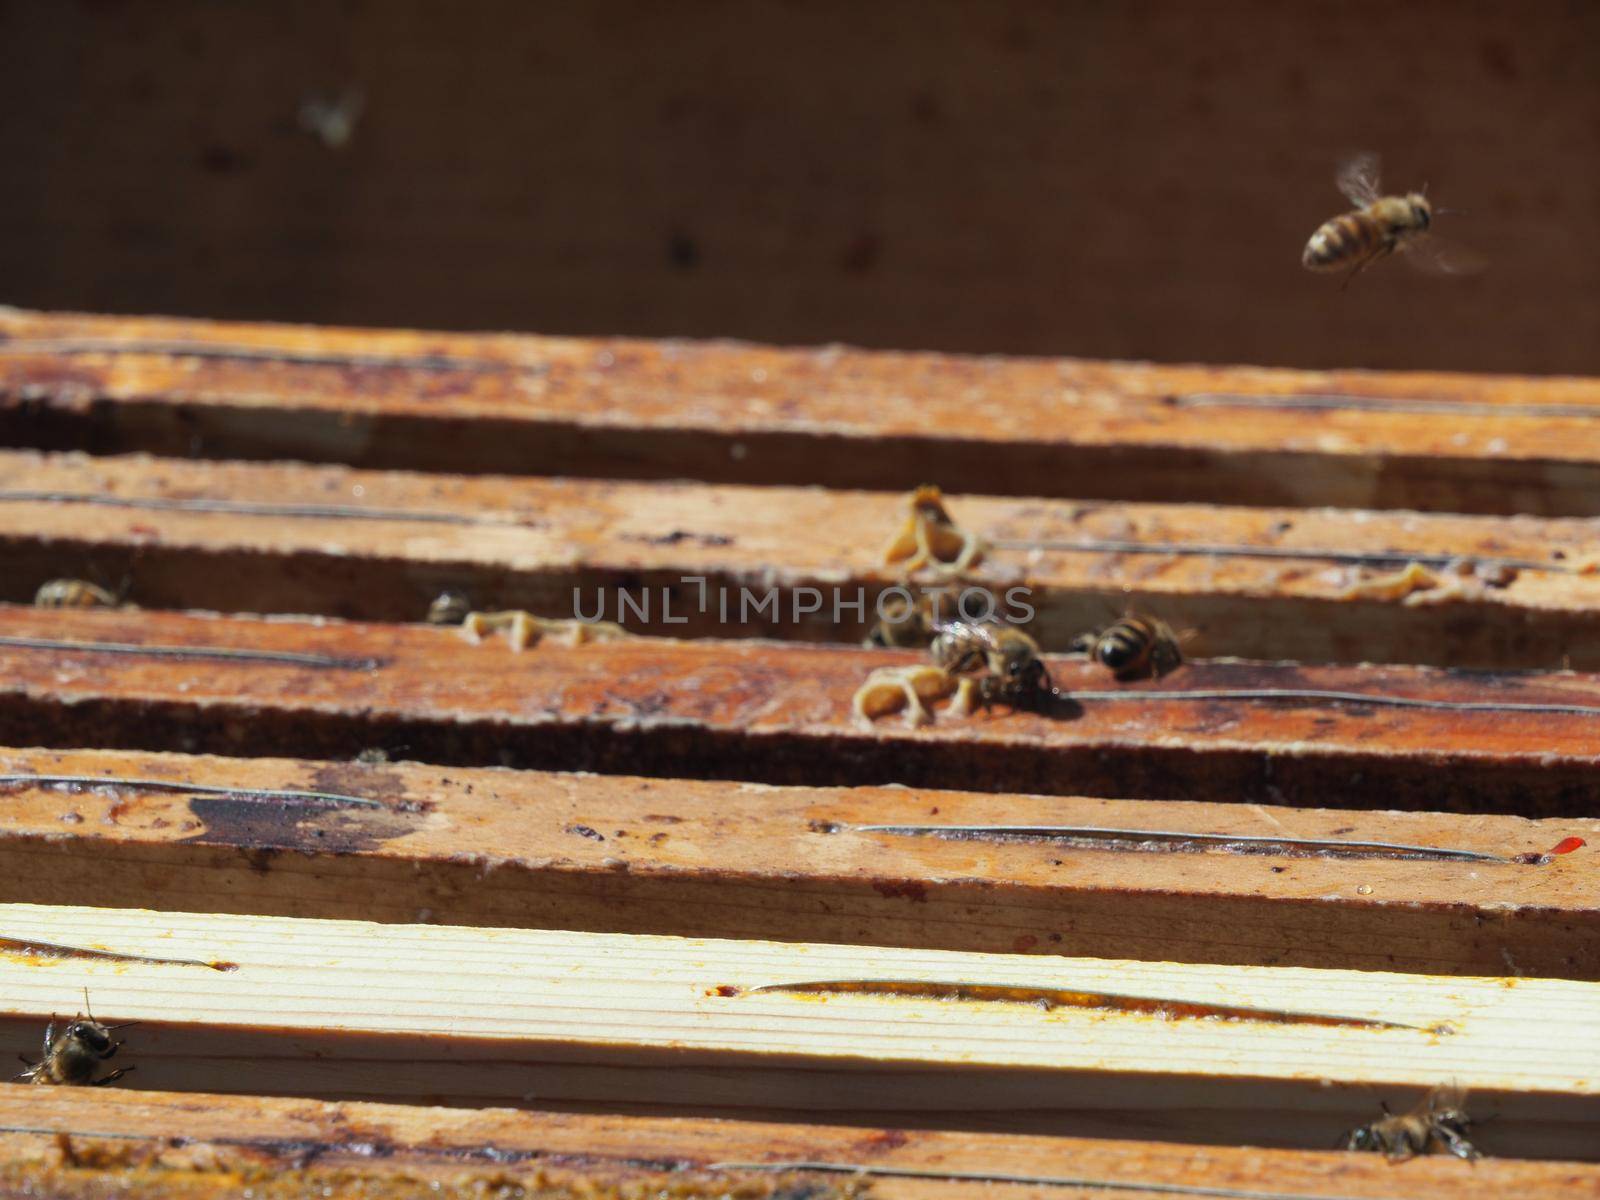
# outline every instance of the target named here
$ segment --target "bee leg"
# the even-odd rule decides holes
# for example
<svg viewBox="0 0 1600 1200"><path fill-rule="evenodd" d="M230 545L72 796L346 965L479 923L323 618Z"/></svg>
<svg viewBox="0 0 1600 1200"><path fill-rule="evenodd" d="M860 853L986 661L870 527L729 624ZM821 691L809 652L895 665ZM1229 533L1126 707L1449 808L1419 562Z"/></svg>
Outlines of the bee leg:
<svg viewBox="0 0 1600 1200"><path fill-rule="evenodd" d="M509 627L508 640L513 652L521 652L538 640L541 635L530 614L524 611L518 610L511 615Z"/></svg>
<svg viewBox="0 0 1600 1200"><path fill-rule="evenodd" d="M1382 255L1377 255L1360 261L1345 275L1340 288L1341 292L1346 290L1355 276L1365 269L1367 265Z"/></svg>
<svg viewBox="0 0 1600 1200"><path fill-rule="evenodd" d="M130 1067L116 1070L108 1075L97 1080L92 1080L90 1086L96 1087L109 1085L124 1076L135 1068Z"/></svg>
<svg viewBox="0 0 1600 1200"><path fill-rule="evenodd" d="M489 618L489 614L474 611L468 613L459 626L461 637L476 644L481 642L486 634L492 628Z"/></svg>
<svg viewBox="0 0 1600 1200"><path fill-rule="evenodd" d="M948 710L953 717L968 717L984 704L984 698L976 681L970 678L961 678L957 684L957 689Z"/></svg>
<svg viewBox="0 0 1600 1200"><path fill-rule="evenodd" d="M985 547L981 536L966 530L958 530L962 540L961 548L954 560L942 566L942 573L954 578L959 577L966 573L984 553Z"/></svg>
<svg viewBox="0 0 1600 1200"><path fill-rule="evenodd" d="M1402 1130L1379 1135L1386 1158L1389 1162L1400 1162L1411 1158L1417 1153L1409 1135Z"/></svg>
<svg viewBox="0 0 1600 1200"><path fill-rule="evenodd" d="M1474 1146L1456 1130L1436 1125L1432 1131L1433 1137L1451 1154L1464 1160L1475 1160L1481 1156Z"/></svg>
<svg viewBox="0 0 1600 1200"><path fill-rule="evenodd" d="M1061 699L1061 694L1054 684L1049 675L1045 672L1041 677L1036 688L1030 691L1028 695L1028 707L1035 711L1043 712L1048 710L1053 703Z"/></svg>
<svg viewBox="0 0 1600 1200"><path fill-rule="evenodd" d="M904 721L908 728L915 728L932 723L932 717L911 681L903 677L900 682L907 699Z"/></svg>
<svg viewBox="0 0 1600 1200"><path fill-rule="evenodd" d="M918 517L915 520L915 537L916 553L906 564L906 570L908 574L929 565L940 566L939 561L934 551L929 532L929 524L926 518Z"/></svg>
<svg viewBox="0 0 1600 1200"><path fill-rule="evenodd" d="M915 561L920 552L920 545L917 535L919 524L916 517L908 517L905 524L884 547L882 558L884 565L890 567L899 565L903 574L909 575L919 564Z"/></svg>

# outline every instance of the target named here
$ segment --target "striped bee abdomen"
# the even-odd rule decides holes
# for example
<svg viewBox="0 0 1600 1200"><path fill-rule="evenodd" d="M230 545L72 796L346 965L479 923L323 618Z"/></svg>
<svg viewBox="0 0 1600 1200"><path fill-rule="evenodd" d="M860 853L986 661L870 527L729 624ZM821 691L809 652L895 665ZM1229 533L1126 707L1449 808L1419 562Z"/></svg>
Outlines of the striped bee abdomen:
<svg viewBox="0 0 1600 1200"><path fill-rule="evenodd" d="M1148 621L1142 617L1130 616L1118 621L1103 631L1094 649L1094 656L1105 666L1117 672L1141 667L1158 635Z"/></svg>
<svg viewBox="0 0 1600 1200"><path fill-rule="evenodd" d="M1303 265L1310 270L1336 270L1359 263L1375 255L1385 247L1387 239L1378 222L1365 211L1354 211L1331 219L1322 225L1310 238L1303 253Z"/></svg>
<svg viewBox="0 0 1600 1200"><path fill-rule="evenodd" d="M1130 613L1102 630L1082 635L1074 641L1071 648L1074 652L1083 653L1110 670L1119 680L1151 675L1159 677L1181 664L1182 656L1177 637L1165 623L1157 619Z"/></svg>

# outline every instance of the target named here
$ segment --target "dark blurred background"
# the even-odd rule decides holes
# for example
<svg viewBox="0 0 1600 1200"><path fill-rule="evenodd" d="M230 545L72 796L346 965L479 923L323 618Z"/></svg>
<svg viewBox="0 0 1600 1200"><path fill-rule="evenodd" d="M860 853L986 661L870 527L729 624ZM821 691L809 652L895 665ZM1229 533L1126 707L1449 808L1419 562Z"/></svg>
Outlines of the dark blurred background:
<svg viewBox="0 0 1600 1200"><path fill-rule="evenodd" d="M1154 0L1057 3L941 0L535 3L524 0L237 0L0 0L0 302L43 308L552 333L729 336L781 342L1327 366L1429 367L1600 374L1600 5L1588 0L1416 3ZM1338 279L1303 272L1298 256L1312 229L1344 206L1332 182L1341 155L1376 149L1396 190L1428 184L1436 202L1469 211L1440 225L1492 259L1489 273L1468 281L1438 280L1384 262L1341 293ZM301 112L307 101L363 100L348 141Z"/></svg>

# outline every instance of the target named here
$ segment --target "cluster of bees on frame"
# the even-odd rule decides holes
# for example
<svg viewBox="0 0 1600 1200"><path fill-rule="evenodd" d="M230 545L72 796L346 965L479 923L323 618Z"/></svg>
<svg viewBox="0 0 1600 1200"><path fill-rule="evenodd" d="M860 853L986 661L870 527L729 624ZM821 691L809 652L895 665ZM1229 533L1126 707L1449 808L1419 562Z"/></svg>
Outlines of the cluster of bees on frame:
<svg viewBox="0 0 1600 1200"><path fill-rule="evenodd" d="M874 670L856 692L851 705L857 719L867 724L898 711L912 727L932 722L931 703L949 699L948 714L961 717L996 704L1041 712L1065 697L1053 682L1034 638L991 613L973 620L963 612L968 573L982 562L986 547L981 536L961 528L950 516L938 487L922 486L911 495L906 520L884 548L883 565L897 572L906 585L894 602L880 606L881 617L866 639L867 646L928 649L930 662ZM1180 638L1163 620L1131 611L1105 627L1084 632L1072 642L1070 651L1102 665L1120 682L1160 676L1182 664ZM909 585L931 578L937 583L915 595Z"/></svg>
<svg viewBox="0 0 1600 1200"><path fill-rule="evenodd" d="M954 525L936 488L924 487L912 495L910 516L885 550L884 565L899 569L908 583L924 568L950 585L948 590L927 592L884 615L868 638L868 645L929 648L930 663L876 670L854 695L853 711L866 724L899 710L913 727L932 721L928 704L950 698L949 713L960 716L1002 701L1016 708L1042 708L1062 695L1052 684L1034 639L1002 620L966 620L957 607L959 582L983 557L982 539ZM1323 223L1309 238L1301 263L1314 272L1346 271L1345 284L1375 261L1396 253L1421 270L1463 275L1482 269L1483 258L1432 234L1436 209L1423 191L1399 195L1383 194L1377 156L1369 153L1347 160L1336 173L1337 186L1355 208ZM1180 638L1166 623L1152 616L1129 613L1107 627L1082 634L1069 648L1107 667L1119 681L1161 676L1181 665ZM1415 563L1402 572L1356 588L1359 595L1393 592L1398 597L1440 582ZM1485 581L1499 586L1507 580L1496 576Z"/></svg>

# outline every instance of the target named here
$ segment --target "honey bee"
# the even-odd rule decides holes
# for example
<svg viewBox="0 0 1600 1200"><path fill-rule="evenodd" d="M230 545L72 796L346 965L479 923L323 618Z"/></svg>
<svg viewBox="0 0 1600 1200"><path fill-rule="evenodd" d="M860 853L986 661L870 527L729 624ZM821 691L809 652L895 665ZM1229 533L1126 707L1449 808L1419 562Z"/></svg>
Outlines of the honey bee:
<svg viewBox="0 0 1600 1200"><path fill-rule="evenodd" d="M1379 161L1376 155L1364 154L1345 162L1336 176L1339 189L1357 208L1325 222L1310 237L1301 260L1308 270L1328 272L1349 269L1345 284L1373 261L1402 250L1407 260L1420 268L1444 274L1465 274L1481 269L1484 263L1477 255L1431 236L1430 229L1437 212L1424 193L1415 192L1400 196L1380 194Z"/></svg>
<svg viewBox="0 0 1600 1200"><path fill-rule="evenodd" d="M1178 636L1164 621L1135 613L1129 613L1105 628L1080 635L1071 645L1071 652L1085 654L1111 670L1118 680L1128 680L1150 676L1159 677L1176 668L1183 662Z"/></svg>
<svg viewBox="0 0 1600 1200"><path fill-rule="evenodd" d="M868 727L880 717L896 711L903 711L906 725L912 728L931 723L933 718L927 706L931 702L944 699L959 690L959 685L947 672L932 664L922 663L906 667L881 668L872 672L854 695L852 708L859 723Z"/></svg>
<svg viewBox="0 0 1600 1200"><path fill-rule="evenodd" d="M899 648L918 648L928 646L947 617L957 598L952 588L925 594L916 600L894 595L891 603L883 604L881 618L870 630L863 644L870 647Z"/></svg>
<svg viewBox="0 0 1600 1200"><path fill-rule="evenodd" d="M1435 1144L1459 1158L1474 1159L1480 1155L1465 1134L1473 1122L1464 1109L1465 1092L1453 1086L1440 1086L1431 1090L1421 1103L1407 1113L1394 1115L1383 1104L1384 1118L1351 1131L1342 1143L1346 1150L1383 1152L1391 1161L1399 1161L1430 1151Z"/></svg>
<svg viewBox="0 0 1600 1200"><path fill-rule="evenodd" d="M977 670L985 673L975 681L976 703L984 705L1000 701L1019 707L1036 704L1045 697L1056 693L1037 644L1032 637L1011 626L995 621L974 622L955 621L940 626L930 648L935 663L952 677ZM973 689L966 689L960 699L960 708L971 708Z"/></svg>
<svg viewBox="0 0 1600 1200"><path fill-rule="evenodd" d="M117 596L106 589L84 580L64 578L51 580L40 586L35 595L34 606L44 608L75 608L116 607L120 602Z"/></svg>
<svg viewBox="0 0 1600 1200"><path fill-rule="evenodd" d="M476 644L492 633L505 630L512 650L520 652L550 636L574 647L597 642L608 642L633 637L627 630L614 622L543 618L523 610L508 610L501 612L469 612L462 621L460 628L461 636Z"/></svg>
<svg viewBox="0 0 1600 1200"><path fill-rule="evenodd" d="M984 538L957 525L946 509L940 488L925 484L915 490L909 500L907 517L902 527L887 544L883 552L883 565L897 568L907 577L924 568L940 579L953 579L961 576L980 562L986 550Z"/></svg>
<svg viewBox="0 0 1600 1200"><path fill-rule="evenodd" d="M520 610L482 612L474 610L468 597L462 592L447 589L432 600L426 615L427 623L435 625L457 625L464 639L477 643L492 633L506 630L512 650L523 651L548 636L554 636L573 646L602 641L611 641L630 636L621 626L611 622L548 619Z"/></svg>
<svg viewBox="0 0 1600 1200"><path fill-rule="evenodd" d="M438 625L458 625L467 617L471 610L470 600L464 593L453 590L442 591L430 604L426 616L427 623Z"/></svg>
<svg viewBox="0 0 1600 1200"><path fill-rule="evenodd" d="M93 1019L85 989L85 1012L76 1016L58 1040L55 1036L55 1020L53 1016L45 1032L43 1044L44 1057L37 1065L22 1057L28 1070L16 1076L17 1081L27 1080L34 1084L78 1086L105 1086L124 1076L132 1067L120 1069L98 1079L94 1077L101 1063L111 1058L124 1043L111 1037L111 1032L133 1023L107 1026Z"/></svg>

